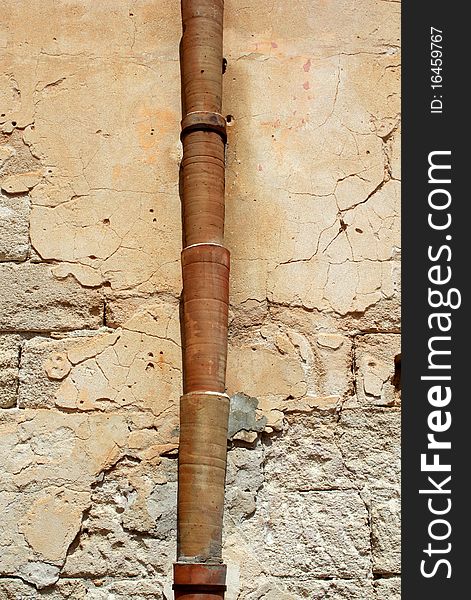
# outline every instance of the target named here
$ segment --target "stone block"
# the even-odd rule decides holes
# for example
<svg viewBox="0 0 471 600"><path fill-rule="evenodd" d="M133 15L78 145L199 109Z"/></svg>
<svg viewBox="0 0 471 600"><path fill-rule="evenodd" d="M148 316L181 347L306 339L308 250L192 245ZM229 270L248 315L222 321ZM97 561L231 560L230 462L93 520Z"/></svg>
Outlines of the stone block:
<svg viewBox="0 0 471 600"><path fill-rule="evenodd" d="M0 408L10 408L16 405L18 393L18 383L20 354L20 348L21 340L18 335L0 335Z"/></svg>
<svg viewBox="0 0 471 600"><path fill-rule="evenodd" d="M274 576L285 577L300 577L308 573L314 578L350 578L357 577L366 578L370 570L370 541L367 510L358 493L351 491L315 491L306 493L296 492L282 494L273 494L266 509L266 522L263 557L269 573Z"/></svg>
<svg viewBox="0 0 471 600"><path fill-rule="evenodd" d="M400 404L400 361L401 357L400 338L399 334L368 334L355 337L355 359L357 384L356 386L358 403L363 406L394 406Z"/></svg>
<svg viewBox="0 0 471 600"><path fill-rule="evenodd" d="M0 263L0 278L2 285L0 292L0 330L7 330L45 332L79 329L92 329L101 326L103 317L103 303L100 292L96 289L84 288L72 276L61 280L54 277L48 264L19 263L21 264Z"/></svg>
<svg viewBox="0 0 471 600"><path fill-rule="evenodd" d="M394 408L387 411L383 409L357 410L343 409L339 425L339 447L345 460L345 464L359 487L396 487L400 479L400 443L401 419L400 412Z"/></svg>
<svg viewBox="0 0 471 600"><path fill-rule="evenodd" d="M401 595L401 581L400 577L393 577L391 578L383 578L377 579L374 583L374 596L375 600L400 600L402 596Z"/></svg>
<svg viewBox="0 0 471 600"><path fill-rule="evenodd" d="M282 436L274 439L272 444L266 450L265 475L273 490L278 489L307 492L315 490L344 489L351 489L355 485L347 468L337 441L337 421L336 416L324 417L314 414L299 413L287 416L287 425Z"/></svg>
<svg viewBox="0 0 471 600"><path fill-rule="evenodd" d="M178 401L180 389L180 349L172 339L155 336L150 329L147 334L140 331L144 325L136 318L128 325L135 329L102 330L93 335L71 336L56 340L37 337L25 342L22 364L19 403L21 407L56 407L68 410L110 412L122 409L128 410L138 407L157 416L167 410L167 421L172 423L178 410Z"/></svg>
<svg viewBox="0 0 471 600"><path fill-rule="evenodd" d="M401 510L399 490L389 489L372 489L370 495L370 511L372 539L373 573L383 575L399 574L401 570Z"/></svg>
<svg viewBox="0 0 471 600"><path fill-rule="evenodd" d="M30 202L27 196L14 196L10 197L0 194L0 261L23 261L27 259L29 250L29 206Z"/></svg>

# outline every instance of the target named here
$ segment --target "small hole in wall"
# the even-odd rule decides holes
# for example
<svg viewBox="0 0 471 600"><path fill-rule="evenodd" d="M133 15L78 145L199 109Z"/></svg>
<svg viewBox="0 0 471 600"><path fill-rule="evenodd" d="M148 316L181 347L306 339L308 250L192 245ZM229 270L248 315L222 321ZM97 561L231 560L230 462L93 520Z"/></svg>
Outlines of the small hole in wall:
<svg viewBox="0 0 471 600"><path fill-rule="evenodd" d="M204 69L203 68L200 72L202 75L204 73Z"/></svg>
<svg viewBox="0 0 471 600"><path fill-rule="evenodd" d="M163 351L160 351L159 354L162 355L164 354Z"/></svg>
<svg viewBox="0 0 471 600"><path fill-rule="evenodd" d="M394 374L391 381L397 392L401 390L401 354L399 354L394 357Z"/></svg>
<svg viewBox="0 0 471 600"><path fill-rule="evenodd" d="M363 232L364 231L359 228L355 228L355 231L360 234L363 233Z"/></svg>
<svg viewBox="0 0 471 600"><path fill-rule="evenodd" d="M1 113L0 117L1 115L1 117L5 117L6 116L5 113Z"/></svg>
<svg viewBox="0 0 471 600"><path fill-rule="evenodd" d="M149 209L149 212L152 213L154 212L154 209Z"/></svg>
<svg viewBox="0 0 471 600"><path fill-rule="evenodd" d="M108 225L110 224L110 220L108 218L104 218L106 219L103 219L103 223L104 225Z"/></svg>
<svg viewBox="0 0 471 600"><path fill-rule="evenodd" d="M12 127L13 125L14 127L18 124L17 123L16 121L12 121L11 125L12 123Z"/></svg>
<svg viewBox="0 0 471 600"><path fill-rule="evenodd" d="M370 151L368 150L367 149L366 154L370 154Z"/></svg>
<svg viewBox="0 0 471 600"><path fill-rule="evenodd" d="M230 115L230 114L226 116L226 121L228 125L231 125L233 123L234 119L233 115Z"/></svg>
<svg viewBox="0 0 471 600"><path fill-rule="evenodd" d="M153 218L152 221L154 223L158 220L155 218Z"/></svg>
<svg viewBox="0 0 471 600"><path fill-rule="evenodd" d="M109 281L105 281L104 283L103 281L103 286L106 287L111 287L111 282Z"/></svg>
<svg viewBox="0 0 471 600"><path fill-rule="evenodd" d="M89 257L87 258L94 260L95 260L98 258L94 255L89 255Z"/></svg>
<svg viewBox="0 0 471 600"><path fill-rule="evenodd" d="M146 367L146 371L151 370L153 370L155 367L153 363L149 362Z"/></svg>
<svg viewBox="0 0 471 600"><path fill-rule="evenodd" d="M154 356L153 352L149 352L148 355L148 357L153 357Z"/></svg>
<svg viewBox="0 0 471 600"><path fill-rule="evenodd" d="M227 66L228 63L226 58L223 58L222 65L222 73L224 74L226 72Z"/></svg>

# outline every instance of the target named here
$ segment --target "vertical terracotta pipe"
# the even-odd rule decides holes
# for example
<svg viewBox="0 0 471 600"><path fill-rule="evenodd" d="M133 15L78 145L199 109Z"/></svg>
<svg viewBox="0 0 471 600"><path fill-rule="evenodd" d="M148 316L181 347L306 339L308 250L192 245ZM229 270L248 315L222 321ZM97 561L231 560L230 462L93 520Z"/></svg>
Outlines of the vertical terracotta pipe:
<svg viewBox="0 0 471 600"><path fill-rule="evenodd" d="M174 584L175 600L219 600L224 599L226 568L222 561L222 533L229 399L225 393L225 379L227 347L229 265L229 251L223 246L224 224L224 192L226 121L221 114L222 80L223 0L181 0L183 33L181 44L181 69L183 114L181 137L183 148L181 171L183 239L182 264L183 290L182 299L183 393L180 404L180 435L178 485L177 561L174 565Z"/></svg>

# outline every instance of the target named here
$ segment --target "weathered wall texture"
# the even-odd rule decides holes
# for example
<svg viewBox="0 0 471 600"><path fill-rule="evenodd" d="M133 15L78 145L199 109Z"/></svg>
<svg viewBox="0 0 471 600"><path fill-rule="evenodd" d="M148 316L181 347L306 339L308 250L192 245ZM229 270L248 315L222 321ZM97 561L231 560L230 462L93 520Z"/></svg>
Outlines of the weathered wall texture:
<svg viewBox="0 0 471 600"><path fill-rule="evenodd" d="M179 259L181 240L178 186L180 101L178 51L180 19L178 0L1 0L0 49L0 386L0 500L2 523L0 542L0 599L103 600L170 598L170 571L175 552L176 459L178 446L177 404L181 389L178 302L181 285ZM224 553L230 569L228 600L289 600L308 599L391 600L399 598L399 151L399 3L379 0L227 1L224 112L231 115L227 156L227 245L232 251L232 296L228 391L233 396Z"/></svg>

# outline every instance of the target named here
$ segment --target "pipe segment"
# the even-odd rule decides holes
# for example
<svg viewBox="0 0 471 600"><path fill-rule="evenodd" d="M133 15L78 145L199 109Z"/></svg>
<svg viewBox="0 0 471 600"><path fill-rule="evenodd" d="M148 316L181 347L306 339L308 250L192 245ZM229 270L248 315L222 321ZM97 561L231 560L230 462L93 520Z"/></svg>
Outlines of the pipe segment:
<svg viewBox="0 0 471 600"><path fill-rule="evenodd" d="M183 149L181 168L181 183L183 246L181 257L183 286L181 317L183 377L183 394L180 401L180 436L178 478L177 561L174 565L174 591L176 600L223 600L225 590L226 568L222 560L222 533L229 405L225 382L227 354L230 255L224 244L226 119L222 116L223 34L223 0L181 0L183 34L180 46L182 95L182 109L181 138Z"/></svg>

